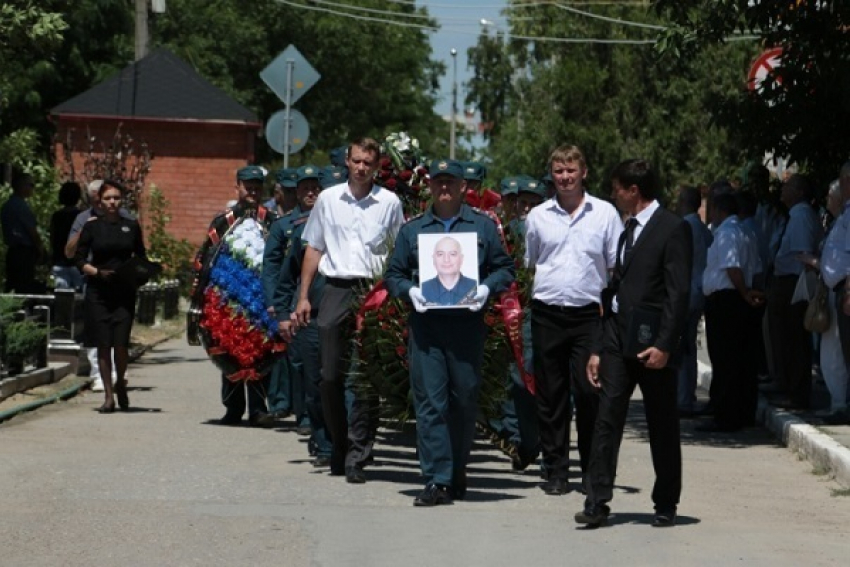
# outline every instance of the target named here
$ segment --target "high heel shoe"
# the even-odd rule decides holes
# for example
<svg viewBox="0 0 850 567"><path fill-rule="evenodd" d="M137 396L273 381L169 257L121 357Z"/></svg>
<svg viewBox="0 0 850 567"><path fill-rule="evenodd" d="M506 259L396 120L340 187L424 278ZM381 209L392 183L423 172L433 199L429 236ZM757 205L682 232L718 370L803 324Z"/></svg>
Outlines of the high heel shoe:
<svg viewBox="0 0 850 567"><path fill-rule="evenodd" d="M129 400L127 392L127 383L125 379L120 381L116 381L115 388L115 392L117 400L118 405L122 411L127 411L129 408Z"/></svg>

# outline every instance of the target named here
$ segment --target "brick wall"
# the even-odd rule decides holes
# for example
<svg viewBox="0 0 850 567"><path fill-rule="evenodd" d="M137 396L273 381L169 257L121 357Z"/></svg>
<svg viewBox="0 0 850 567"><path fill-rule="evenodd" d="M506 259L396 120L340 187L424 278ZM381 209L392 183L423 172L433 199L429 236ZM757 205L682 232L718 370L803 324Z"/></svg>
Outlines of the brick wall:
<svg viewBox="0 0 850 567"><path fill-rule="evenodd" d="M120 122L122 132L131 135L134 140L146 142L154 157L146 183L146 189L152 184L157 186L169 201L171 222L167 226L167 230L178 239L184 238L197 246L201 245L213 215L221 211L229 200L236 198L235 185L236 170L253 161L257 127L241 124L222 124L198 122L178 122L143 120L119 120L107 118L85 119L57 117L57 140L64 140L69 128L73 130L75 168L81 173L88 147L85 140L88 132L102 142L111 142ZM57 144L56 153L59 167L63 169L62 149ZM145 225L144 199L140 211L141 222Z"/></svg>

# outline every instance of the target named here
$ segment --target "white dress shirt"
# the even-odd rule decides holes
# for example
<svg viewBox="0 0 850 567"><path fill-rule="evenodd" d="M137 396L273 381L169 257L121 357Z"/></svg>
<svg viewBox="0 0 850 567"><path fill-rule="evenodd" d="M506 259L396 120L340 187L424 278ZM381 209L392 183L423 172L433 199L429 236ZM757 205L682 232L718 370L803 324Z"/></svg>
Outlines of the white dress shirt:
<svg viewBox="0 0 850 567"><path fill-rule="evenodd" d="M843 212L835 222L825 242L820 262L822 276L827 286L833 288L850 275L850 200L845 205Z"/></svg>
<svg viewBox="0 0 850 567"><path fill-rule="evenodd" d="M791 207L786 229L781 241L774 263L774 272L776 276L791 275L800 275L804 268L804 264L795 258L801 253L816 254L822 237L822 226L813 208L807 202L800 202Z"/></svg>
<svg viewBox="0 0 850 567"><path fill-rule="evenodd" d="M758 256L758 246L754 238L747 234L742 228L738 216L730 215L716 229L714 233L714 241L708 250L706 267L703 278L703 289L706 296L720 290L732 290L736 289L728 274L727 270L731 268L739 268L743 273L745 285L750 287L757 268L760 268L760 260Z"/></svg>
<svg viewBox="0 0 850 567"><path fill-rule="evenodd" d="M660 206L658 201L654 200L644 209L635 216L633 217L637 222L633 234L633 246L637 244L639 236L647 223ZM617 296L612 297L612 310L615 314L619 312L619 305ZM621 263L624 260L625 246L619 251ZM628 218L626 222L628 223Z"/></svg>
<svg viewBox="0 0 850 567"><path fill-rule="evenodd" d="M326 277L349 279L374 277L381 274L388 256L391 244L404 220L402 206L397 196L389 190L374 185L369 193L360 200L354 198L347 182L327 188L320 193L305 227L302 239L312 247L323 253L319 265L319 272Z"/></svg>
<svg viewBox="0 0 850 567"><path fill-rule="evenodd" d="M607 286L608 274L615 267L617 243L624 226L615 208L607 202L585 193L583 201L572 215L560 206L556 198L550 199L531 210L526 219L526 237L525 260L526 266L534 270L532 298L549 305L577 307L600 302L601 291Z"/></svg>

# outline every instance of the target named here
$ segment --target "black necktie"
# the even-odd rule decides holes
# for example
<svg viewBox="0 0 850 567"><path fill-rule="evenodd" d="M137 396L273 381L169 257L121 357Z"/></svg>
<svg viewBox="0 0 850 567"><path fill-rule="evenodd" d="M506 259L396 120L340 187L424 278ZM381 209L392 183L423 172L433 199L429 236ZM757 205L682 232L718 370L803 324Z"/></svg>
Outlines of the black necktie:
<svg viewBox="0 0 850 567"><path fill-rule="evenodd" d="M623 263L625 264L628 260L629 256L632 251L634 243L634 236L635 230L639 223L636 218L632 217L627 221L624 233L625 235L625 242L623 252Z"/></svg>

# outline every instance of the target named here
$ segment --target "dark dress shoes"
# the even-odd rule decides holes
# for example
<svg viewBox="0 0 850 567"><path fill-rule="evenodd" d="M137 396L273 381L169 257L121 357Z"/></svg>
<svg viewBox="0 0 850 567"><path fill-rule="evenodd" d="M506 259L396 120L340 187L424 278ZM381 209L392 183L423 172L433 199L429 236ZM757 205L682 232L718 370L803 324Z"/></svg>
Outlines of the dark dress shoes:
<svg viewBox="0 0 850 567"><path fill-rule="evenodd" d="M356 484L362 484L366 482L366 477L364 472L362 468L358 466L352 466L346 467L345 474L347 483Z"/></svg>
<svg viewBox="0 0 850 567"><path fill-rule="evenodd" d="M452 486L450 489L450 493L453 498L457 500L464 500L467 492L467 479L466 470L461 470L463 471L456 472L452 481Z"/></svg>
<svg viewBox="0 0 850 567"><path fill-rule="evenodd" d="M431 483L430 482L414 500L414 506L423 507L431 507L439 505L448 505L454 503L447 487Z"/></svg>
<svg viewBox="0 0 850 567"><path fill-rule="evenodd" d="M585 506L584 510L575 514L575 519L576 523L584 525L590 528L596 528L606 523L610 513L610 508L604 504L591 504Z"/></svg>
<svg viewBox="0 0 850 567"><path fill-rule="evenodd" d="M676 510L669 510L665 511L656 511L652 523L652 527L671 527L675 525L676 521Z"/></svg>
<svg viewBox="0 0 850 567"><path fill-rule="evenodd" d="M330 457L318 456L311 461L311 465L316 468L325 468L330 466L331 462Z"/></svg>
<svg viewBox="0 0 850 567"><path fill-rule="evenodd" d="M275 426L275 418L270 414L263 412L258 412L251 415L249 419L249 424L251 427L270 428Z"/></svg>
<svg viewBox="0 0 850 567"><path fill-rule="evenodd" d="M559 477L551 477L540 487L547 495L562 495L566 494L570 491L567 480Z"/></svg>
<svg viewBox="0 0 850 567"><path fill-rule="evenodd" d="M241 415L231 414L232 413L227 413L217 422L221 425L230 426L236 426L241 424L242 419Z"/></svg>

